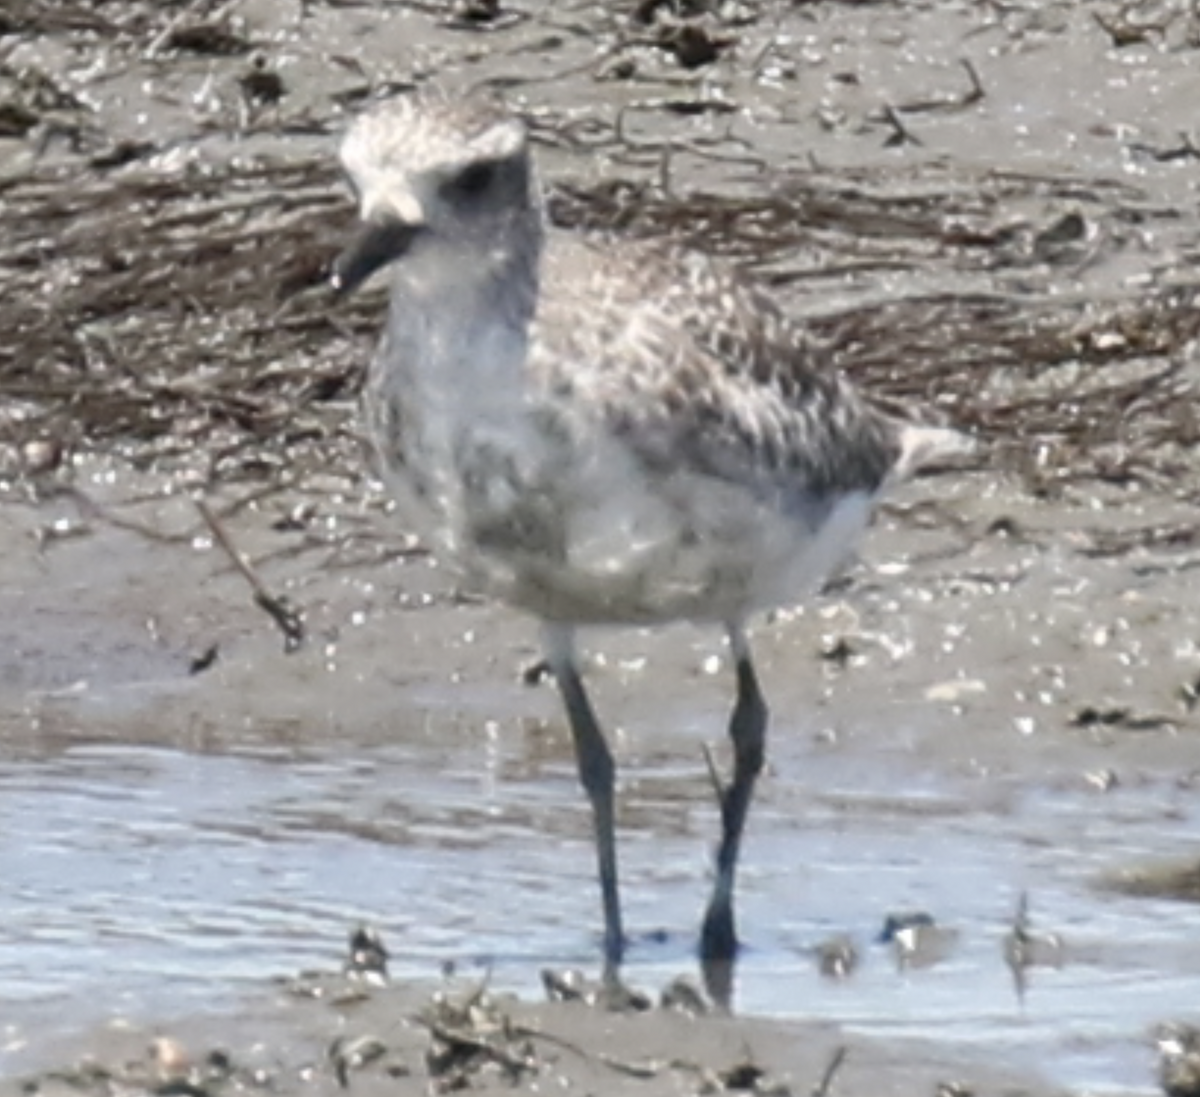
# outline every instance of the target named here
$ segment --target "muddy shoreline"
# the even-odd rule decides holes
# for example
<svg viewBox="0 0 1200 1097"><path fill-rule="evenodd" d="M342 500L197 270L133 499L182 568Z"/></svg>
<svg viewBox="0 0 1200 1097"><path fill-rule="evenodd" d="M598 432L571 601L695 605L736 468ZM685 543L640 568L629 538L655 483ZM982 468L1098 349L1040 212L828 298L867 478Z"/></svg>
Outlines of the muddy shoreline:
<svg viewBox="0 0 1200 1097"><path fill-rule="evenodd" d="M507 1092L551 1086L619 1094L722 1092L886 1094L970 1092L1030 1096L1062 1092L1003 1068L985 1067L929 1046L895 1045L841 1033L826 1024L703 1016L653 1006L648 1012L612 1013L582 1002L530 1003L454 978L439 986L365 986L342 976L312 974L280 982L279 989L248 1002L254 1021L206 1015L154 1025L112 1024L57 1052L58 1066L43 1073L0 1082L0 1093L104 1092L131 1086L156 1092L334 1092L344 1089L370 1093Z"/></svg>

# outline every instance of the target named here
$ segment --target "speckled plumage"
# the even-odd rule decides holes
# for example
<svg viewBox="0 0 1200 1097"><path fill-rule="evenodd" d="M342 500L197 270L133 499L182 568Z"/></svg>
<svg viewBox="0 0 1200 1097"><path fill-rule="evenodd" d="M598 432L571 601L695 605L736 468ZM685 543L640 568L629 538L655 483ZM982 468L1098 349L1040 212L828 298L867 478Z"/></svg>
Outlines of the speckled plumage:
<svg viewBox="0 0 1200 1097"><path fill-rule="evenodd" d="M806 336L782 314L776 303L725 265L701 254L655 244L585 240L555 233L546 249L543 292L534 325L529 366L544 385L573 384L579 395L603 408L605 421L656 470L684 466L777 499L785 508L794 497L825 501L842 493L878 491L902 453L897 426L866 406L836 372L819 369Z"/></svg>
<svg viewBox="0 0 1200 1097"><path fill-rule="evenodd" d="M717 260L668 246L588 237L546 230L538 181L521 124L494 104L422 94L381 105L353 125L341 150L367 226L334 277L345 287L390 263L390 316L367 384L366 409L384 470L414 519L479 588L539 617L576 741L581 778L595 808L606 931L606 971L615 973L622 945L612 828L612 762L575 666L571 640L575 624L691 619L719 622L728 632L738 672L738 699L730 725L736 759L734 779L724 793L717 877L701 943L706 959L731 958L734 947L733 877L741 831L762 757L766 714L742 628L753 610L798 600L833 569L865 527L878 492L948 433L901 425L869 407L836 373L821 366L803 333L765 292Z"/></svg>
<svg viewBox="0 0 1200 1097"><path fill-rule="evenodd" d="M413 96L377 108L352 128L342 155L366 209L397 191L438 224L393 271L392 316L367 387L370 417L385 469L415 503L407 512L482 589L548 619L586 622L737 618L772 604L798 600L834 566L849 544L830 544L822 530L852 541L866 521L869 503L902 459L905 430L868 407L836 373L819 368L804 335L766 294L717 260L671 247L543 231L539 191L517 122L492 104ZM443 181L497 150L521 163L529 175L485 215L436 209L437 193L415 196L423 177Z"/></svg>

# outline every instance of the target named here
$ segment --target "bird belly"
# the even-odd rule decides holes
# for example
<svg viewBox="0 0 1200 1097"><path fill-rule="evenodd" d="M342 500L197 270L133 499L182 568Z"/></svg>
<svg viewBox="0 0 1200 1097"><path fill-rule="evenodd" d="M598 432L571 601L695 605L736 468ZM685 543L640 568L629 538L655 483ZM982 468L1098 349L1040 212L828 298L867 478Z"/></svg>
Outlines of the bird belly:
<svg viewBox="0 0 1200 1097"><path fill-rule="evenodd" d="M502 433L475 430L469 447L429 468L420 453L410 453L401 473L398 495L410 501L409 511L436 552L456 568L467 587L548 620L581 623L652 623L671 620L732 621L758 609L797 602L819 585L848 553L868 522L871 498L864 493L794 505L775 493L757 494L742 486L687 472L650 475L620 449L591 457L553 452L553 445L535 459L536 445L511 445Z"/></svg>
<svg viewBox="0 0 1200 1097"><path fill-rule="evenodd" d="M796 515L758 505L725 486L699 480L682 491L693 506L679 507L680 484L667 493L647 491L634 507L592 509L568 518L570 553L565 561L546 556L496 561L497 594L544 619L568 622L649 624L673 620L732 622L756 610L797 603L819 586L844 559L868 523L871 500L864 494L838 500L815 528Z"/></svg>

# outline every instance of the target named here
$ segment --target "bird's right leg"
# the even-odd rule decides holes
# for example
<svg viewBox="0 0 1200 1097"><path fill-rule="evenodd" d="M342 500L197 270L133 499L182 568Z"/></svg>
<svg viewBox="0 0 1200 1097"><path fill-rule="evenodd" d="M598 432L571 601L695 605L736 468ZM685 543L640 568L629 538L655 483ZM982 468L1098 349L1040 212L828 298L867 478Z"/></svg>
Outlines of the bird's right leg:
<svg viewBox="0 0 1200 1097"><path fill-rule="evenodd" d="M604 981L610 988L618 985L618 970L622 959L624 944L619 898L614 828L614 761L584 687L576 663L573 628L547 624L544 628L546 660L554 675L565 706L573 738L580 780L591 804L605 924L604 953Z"/></svg>

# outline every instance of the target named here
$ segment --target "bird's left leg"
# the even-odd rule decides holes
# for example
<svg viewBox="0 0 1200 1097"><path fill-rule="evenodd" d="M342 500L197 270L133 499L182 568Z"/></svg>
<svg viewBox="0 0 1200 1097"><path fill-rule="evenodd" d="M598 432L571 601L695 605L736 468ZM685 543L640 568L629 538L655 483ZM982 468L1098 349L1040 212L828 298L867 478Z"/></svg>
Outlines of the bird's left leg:
<svg viewBox="0 0 1200 1097"><path fill-rule="evenodd" d="M736 668L737 698L728 727L734 756L733 779L720 790L721 836L716 857L716 877L701 931L700 953L703 961L731 962L738 950L733 906L736 869L741 839L757 778L763 768L768 711L759 686L744 628L740 622L728 625L728 637Z"/></svg>

